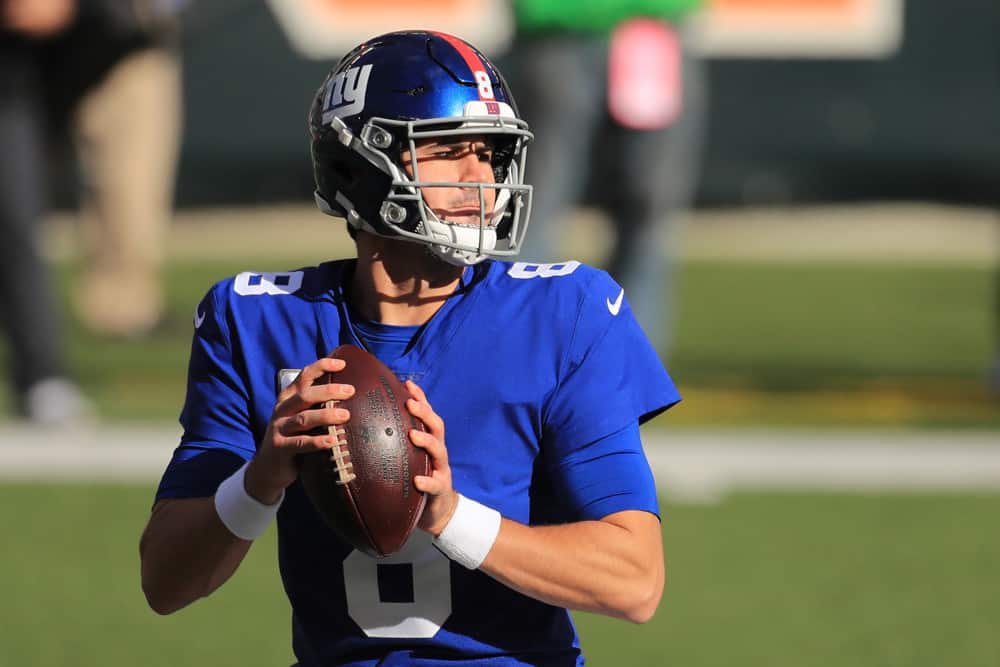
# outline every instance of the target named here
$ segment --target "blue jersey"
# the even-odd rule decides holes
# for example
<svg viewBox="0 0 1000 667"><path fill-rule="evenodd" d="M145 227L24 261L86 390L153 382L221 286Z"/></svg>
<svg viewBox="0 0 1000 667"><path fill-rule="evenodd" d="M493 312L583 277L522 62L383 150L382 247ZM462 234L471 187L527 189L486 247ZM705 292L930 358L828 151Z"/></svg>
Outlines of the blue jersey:
<svg viewBox="0 0 1000 667"><path fill-rule="evenodd" d="M679 401L677 390L635 320L621 288L605 273L575 262L547 265L489 261L466 270L461 287L417 333L401 357L383 359L400 378L417 381L443 420L454 486L459 492L525 524L597 519L622 510L658 511L652 476L637 438L615 437ZM378 561L352 549L328 529L297 483L288 488L277 518L281 576L293 610L293 648L301 665L579 665L584 663L569 612L517 593L479 571L470 571L446 559L418 529L400 553ZM185 433L160 484L157 498L212 496L221 481L254 454L272 413L281 381L342 344L364 345L346 302L355 260L344 260L284 273L244 273L216 284L197 308L187 399L180 419Z"/></svg>

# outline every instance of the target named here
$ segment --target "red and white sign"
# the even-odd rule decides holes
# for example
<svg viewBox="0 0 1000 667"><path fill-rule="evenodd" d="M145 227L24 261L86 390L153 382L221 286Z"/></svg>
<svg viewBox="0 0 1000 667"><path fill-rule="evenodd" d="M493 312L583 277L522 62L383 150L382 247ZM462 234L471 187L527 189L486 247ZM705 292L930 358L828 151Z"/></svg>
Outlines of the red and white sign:
<svg viewBox="0 0 1000 667"><path fill-rule="evenodd" d="M641 18L624 22L615 29L610 38L608 64L608 101L609 113L616 122L624 127L642 130L660 129L670 125L679 117L682 106L682 73L680 43L672 27L656 20Z"/></svg>

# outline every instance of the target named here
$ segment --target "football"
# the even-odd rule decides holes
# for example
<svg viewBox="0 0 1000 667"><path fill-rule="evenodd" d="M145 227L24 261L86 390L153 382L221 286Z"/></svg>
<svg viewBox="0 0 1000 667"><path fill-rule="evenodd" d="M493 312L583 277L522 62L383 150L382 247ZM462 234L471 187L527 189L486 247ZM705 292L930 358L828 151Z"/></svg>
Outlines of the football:
<svg viewBox="0 0 1000 667"><path fill-rule="evenodd" d="M411 396L405 387L385 365L369 352L352 345L342 345L329 355L344 360L347 366L340 372L327 374L318 380L318 384L334 382L354 385L356 394L346 400L328 402L327 407L338 405L351 411L350 421L341 427L330 427L330 433L338 436L338 443L331 449L303 454L300 459L300 479L308 497L329 526L355 548L374 557L386 556L401 550L416 525L424 506L425 496L412 485L414 475L430 475L430 461L426 452L410 443L409 429L426 430L422 422L411 414L405 404Z"/></svg>

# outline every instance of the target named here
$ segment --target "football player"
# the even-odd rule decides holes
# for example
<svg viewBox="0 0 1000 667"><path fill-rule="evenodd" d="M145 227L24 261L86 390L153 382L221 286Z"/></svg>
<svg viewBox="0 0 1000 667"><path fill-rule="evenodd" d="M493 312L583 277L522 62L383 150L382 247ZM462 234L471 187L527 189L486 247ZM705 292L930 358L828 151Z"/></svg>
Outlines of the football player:
<svg viewBox="0 0 1000 667"><path fill-rule="evenodd" d="M153 610L168 614L216 590L234 573L253 542L277 515L280 572L293 612L293 648L300 665L580 665L584 659L568 609L580 609L644 623L657 610L665 575L654 481L640 442L639 425L678 401L679 394L635 320L622 289L607 274L573 261L550 264L511 263L523 240L530 207L530 187L524 184L526 147L532 138L500 73L479 51L456 37L434 32L396 32L371 39L345 56L323 83L310 110L310 128L317 201L322 211L344 218L357 245L357 257L281 273L243 273L215 285L197 307L182 438L163 476L141 544L143 590ZM333 446L316 428L343 424L350 416L342 409L315 406L353 395L354 387L340 383L312 384L321 375L343 369L343 362L324 357L341 343L367 348L404 380L413 396L407 407L429 427L410 436L431 457L432 475L414 477L415 487L429 496L424 512L403 551L379 561L353 549L326 526L299 484L295 455Z"/></svg>

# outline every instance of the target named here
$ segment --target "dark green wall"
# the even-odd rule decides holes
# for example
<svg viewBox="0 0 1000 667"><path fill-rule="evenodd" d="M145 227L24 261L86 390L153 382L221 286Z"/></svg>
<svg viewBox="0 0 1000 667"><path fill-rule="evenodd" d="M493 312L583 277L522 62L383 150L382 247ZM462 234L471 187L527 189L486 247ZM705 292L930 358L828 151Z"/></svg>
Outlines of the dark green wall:
<svg viewBox="0 0 1000 667"><path fill-rule="evenodd" d="M906 198L1000 202L1000 4L992 0L906 0L905 38L899 55L884 61L820 61L718 60L708 63L711 94L708 143L699 197L706 204L765 201ZM187 116L177 200L181 206L309 198L311 189L305 116L312 95L331 63L304 60L295 55L263 2L219 1L196 3L187 18L184 51Z"/></svg>

